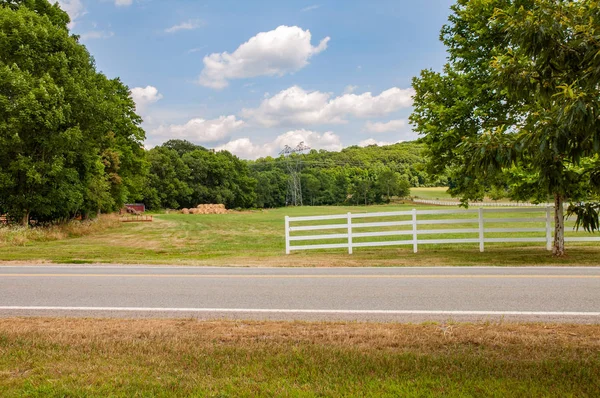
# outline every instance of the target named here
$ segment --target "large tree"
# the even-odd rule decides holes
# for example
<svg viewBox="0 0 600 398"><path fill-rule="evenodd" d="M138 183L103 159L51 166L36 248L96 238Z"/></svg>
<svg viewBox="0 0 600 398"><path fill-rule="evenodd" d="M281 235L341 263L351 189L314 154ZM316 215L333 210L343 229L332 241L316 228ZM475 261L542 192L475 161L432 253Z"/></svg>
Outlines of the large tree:
<svg viewBox="0 0 600 398"><path fill-rule="evenodd" d="M589 198L592 191L599 186L596 176L600 146L600 17L598 0L561 1L551 0L460 0L452 8L453 12L440 37L447 48L449 57L442 73L427 70L414 80L415 108L411 120L429 147L431 172L449 171L453 177L452 192L465 200L479 199L488 188L510 184L513 197L541 201L553 196L555 207L555 224L554 255L564 255L564 221L563 206L566 201L580 201Z"/></svg>
<svg viewBox="0 0 600 398"><path fill-rule="evenodd" d="M86 215L103 209L112 210L129 198L139 196L140 174L144 167L142 143L145 134L139 126L141 119L134 113L135 105L130 96L128 88L118 80L111 80L97 72L92 58L76 36L70 35L67 26L70 17L56 5L52 5L46 0L0 0L0 153L0 213L7 212L11 218L20 220L26 226L31 216L41 221L71 217L76 214Z"/></svg>

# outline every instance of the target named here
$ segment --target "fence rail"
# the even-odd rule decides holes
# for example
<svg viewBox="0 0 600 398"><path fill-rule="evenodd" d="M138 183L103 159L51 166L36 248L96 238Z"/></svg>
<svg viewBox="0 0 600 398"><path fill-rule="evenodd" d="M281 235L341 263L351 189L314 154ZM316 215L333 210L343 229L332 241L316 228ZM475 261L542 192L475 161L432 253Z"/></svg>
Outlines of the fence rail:
<svg viewBox="0 0 600 398"><path fill-rule="evenodd" d="M285 217L285 229L286 255L292 251L347 248L349 254L353 253L353 248L412 245L414 254L418 252L418 245L466 243L479 244L480 251L484 252L486 243L516 243L525 242L546 243L547 250L552 250L553 234L553 206L543 209L539 208L520 208L453 210L421 210L351 214L353 213L321 216ZM600 242L600 237L566 237L565 242ZM502 213L540 213L540 217L502 217ZM354 241L359 238L407 237L409 239ZM448 234L475 235L477 237L463 237L431 238L431 235L443 236ZM310 244L297 244L296 242L324 241L322 240L338 240L334 243ZM305 223L316 220L318 224L293 226L294 223ZM310 235L298 234L312 231L328 231L324 233ZM388 218L392 220L372 222L364 219ZM520 233L533 234L537 233L541 236L513 236ZM516 224L509 227L494 226L494 224ZM444 217L439 219L424 217L436 215ZM451 227L458 224L468 225L466 227ZM493 212L495 217L484 217ZM506 236L488 236L490 235L507 234ZM384 228L394 228L391 230L376 230ZM453 215L463 218L448 218ZM538 224L538 226L526 225L521 224ZM334 223L322 223L330 220ZM438 230L435 226L442 226ZM364 229L376 229L369 231Z"/></svg>
<svg viewBox="0 0 600 398"><path fill-rule="evenodd" d="M473 207L544 207L553 206L553 204L547 203L540 203L536 204L527 202L470 202L469 205ZM410 201L412 202L422 204L444 206L458 206L462 203L459 201L439 200L419 199L415 198Z"/></svg>
<svg viewBox="0 0 600 398"><path fill-rule="evenodd" d="M151 215L124 215L120 216L120 221L128 223L129 222L153 222L153 216Z"/></svg>

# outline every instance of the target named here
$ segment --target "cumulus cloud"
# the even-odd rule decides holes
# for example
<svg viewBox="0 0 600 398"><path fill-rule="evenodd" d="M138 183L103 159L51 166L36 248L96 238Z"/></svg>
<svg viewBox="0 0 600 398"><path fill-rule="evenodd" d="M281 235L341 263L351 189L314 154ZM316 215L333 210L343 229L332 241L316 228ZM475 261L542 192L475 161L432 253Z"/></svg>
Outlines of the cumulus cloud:
<svg viewBox="0 0 600 398"><path fill-rule="evenodd" d="M216 89L221 89L228 86L230 80L263 76L280 76L297 71L308 65L310 58L326 49L329 37L323 38L316 47L311 44L311 32L296 26L279 26L274 30L259 33L241 45L231 54L227 52L210 54L203 59L204 67L197 82L204 86Z"/></svg>
<svg viewBox="0 0 600 398"><path fill-rule="evenodd" d="M406 125L406 121L401 119L397 120L391 120L388 122L382 123L384 122L378 122L374 123L369 121L365 124L365 131L372 133L380 133L393 132L397 132L403 129Z"/></svg>
<svg viewBox="0 0 600 398"><path fill-rule="evenodd" d="M375 145L379 146L383 146L392 145L399 142L403 142L401 141L394 142L378 141L372 138L371 138L359 142L358 146L365 147Z"/></svg>
<svg viewBox="0 0 600 398"><path fill-rule="evenodd" d="M152 131L149 135L155 139L183 139L198 143L216 142L227 138L231 132L240 128L244 125L244 121L237 119L234 115L222 116L216 119L209 120L198 118L192 119L182 125L162 125Z"/></svg>
<svg viewBox="0 0 600 398"><path fill-rule="evenodd" d="M190 20L170 27L166 29L165 30L166 33L174 33L183 30L194 30L198 28L202 25L202 21L197 19L195 20Z"/></svg>
<svg viewBox="0 0 600 398"><path fill-rule="evenodd" d="M318 91L309 92L296 85L265 99L258 108L242 110L242 116L253 120L258 124L269 127L285 124L337 124L346 123L348 117L354 117L361 118L382 116L412 105L413 88L403 89L395 87L388 89L377 95L367 92L358 95L349 93L333 98L330 93L325 93Z"/></svg>
<svg viewBox="0 0 600 398"><path fill-rule="evenodd" d="M272 155L270 145L257 145L253 144L249 138L241 138L239 139L233 140L223 145L219 146L214 149L217 151L228 151L233 154L241 158L246 159L256 159L260 157L264 157Z"/></svg>
<svg viewBox="0 0 600 398"><path fill-rule="evenodd" d="M313 149L323 149L331 151L340 151L343 147L339 136L330 131L321 133L303 129L298 130L292 130L278 136L271 142L261 145L253 144L249 138L243 138L234 140L215 148L217 150L226 150L242 158L251 159L268 156L275 156L287 145L293 147L297 145L301 142Z"/></svg>
<svg viewBox="0 0 600 398"><path fill-rule="evenodd" d="M136 104L136 109L140 112L144 111L147 106L158 101L164 97L160 94L157 88L151 85L144 87L136 87L131 90L131 95Z"/></svg>
<svg viewBox="0 0 600 398"><path fill-rule="evenodd" d="M275 150L281 150L287 145L293 147L302 142L313 149L324 149L330 151L340 151L343 147L339 136L330 131L320 133L303 129L295 130L289 131L277 137L273 143Z"/></svg>

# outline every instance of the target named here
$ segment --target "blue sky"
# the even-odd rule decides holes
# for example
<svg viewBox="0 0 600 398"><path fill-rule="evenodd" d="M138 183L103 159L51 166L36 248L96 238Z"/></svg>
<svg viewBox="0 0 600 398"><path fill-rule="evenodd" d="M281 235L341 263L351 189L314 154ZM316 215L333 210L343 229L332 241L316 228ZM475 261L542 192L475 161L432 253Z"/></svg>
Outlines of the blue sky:
<svg viewBox="0 0 600 398"><path fill-rule="evenodd" d="M244 158L274 155L285 145L293 146L303 141L315 149L338 150L349 145L384 144L417 138L406 120L411 111L411 78L425 68L441 69L446 55L439 39L439 31L449 15L450 0L297 1L169 0L59 0L60 5L72 16L72 32L78 35L95 58L98 68L109 77L120 77L132 90L132 95L144 120L148 148L172 138L186 139L209 148L227 149Z"/></svg>

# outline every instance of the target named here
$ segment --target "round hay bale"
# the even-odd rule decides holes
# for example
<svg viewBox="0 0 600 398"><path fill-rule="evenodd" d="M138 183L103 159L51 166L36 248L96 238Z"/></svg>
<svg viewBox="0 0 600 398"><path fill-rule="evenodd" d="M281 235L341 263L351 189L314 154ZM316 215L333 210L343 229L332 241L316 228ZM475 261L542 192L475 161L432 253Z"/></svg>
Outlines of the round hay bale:
<svg viewBox="0 0 600 398"><path fill-rule="evenodd" d="M184 207L181 211L182 214L190 214L190 213L189 209L185 208Z"/></svg>

